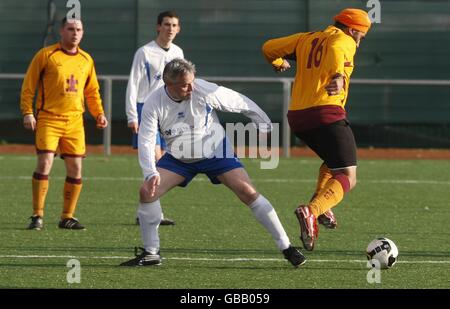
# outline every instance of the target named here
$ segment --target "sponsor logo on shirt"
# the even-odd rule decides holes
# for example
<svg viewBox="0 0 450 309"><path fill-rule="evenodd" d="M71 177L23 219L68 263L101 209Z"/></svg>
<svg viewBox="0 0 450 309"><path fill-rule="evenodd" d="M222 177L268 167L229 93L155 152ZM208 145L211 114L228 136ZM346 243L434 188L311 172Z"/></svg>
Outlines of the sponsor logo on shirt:
<svg viewBox="0 0 450 309"><path fill-rule="evenodd" d="M170 129L168 129L163 131L163 135L168 136L180 136L184 134L191 134L195 128L195 127L184 123L180 123L175 125Z"/></svg>

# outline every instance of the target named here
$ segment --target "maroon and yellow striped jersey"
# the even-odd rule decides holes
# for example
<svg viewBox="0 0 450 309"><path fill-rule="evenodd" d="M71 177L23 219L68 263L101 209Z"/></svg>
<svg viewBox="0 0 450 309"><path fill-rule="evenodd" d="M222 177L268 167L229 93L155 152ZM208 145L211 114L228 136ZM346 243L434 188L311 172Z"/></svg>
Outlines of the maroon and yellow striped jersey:
<svg viewBox="0 0 450 309"><path fill-rule="evenodd" d="M33 114L33 100L36 95L36 110L41 111L60 116L69 116L83 113L85 109L84 100L86 99L88 108L90 112L95 118L104 113L99 92L99 86L96 74L93 60L89 54L79 48L77 52L73 54L68 53L62 49L61 45L58 43L39 50L29 65L25 78L22 85L20 106L23 115L29 114ZM38 93L36 94L36 88L38 88Z"/></svg>
<svg viewBox="0 0 450 309"><path fill-rule="evenodd" d="M263 46L263 53L266 59L270 63L279 57L289 59L295 59L297 63L297 69L295 79L293 86L291 100L289 110L294 111L325 106L338 106L344 108L348 94L349 80L353 70L353 60L356 50L356 44L352 37L346 34L340 29L333 26L329 26L323 31L304 33L300 33L267 41ZM328 96L325 86L329 84L331 80L336 74L340 74L344 76L344 89L337 95Z"/></svg>

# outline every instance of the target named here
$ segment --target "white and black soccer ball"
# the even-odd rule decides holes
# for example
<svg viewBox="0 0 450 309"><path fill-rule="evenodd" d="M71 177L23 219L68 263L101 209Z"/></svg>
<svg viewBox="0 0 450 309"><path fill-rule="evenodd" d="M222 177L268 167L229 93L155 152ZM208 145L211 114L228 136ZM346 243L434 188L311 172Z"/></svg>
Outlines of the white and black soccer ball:
<svg viewBox="0 0 450 309"><path fill-rule="evenodd" d="M366 250L367 257L370 262L371 260L372 267L376 268L385 269L391 268L397 261L398 257L398 249L394 242L387 238L378 238L370 242ZM377 265L376 261L378 261L379 265Z"/></svg>

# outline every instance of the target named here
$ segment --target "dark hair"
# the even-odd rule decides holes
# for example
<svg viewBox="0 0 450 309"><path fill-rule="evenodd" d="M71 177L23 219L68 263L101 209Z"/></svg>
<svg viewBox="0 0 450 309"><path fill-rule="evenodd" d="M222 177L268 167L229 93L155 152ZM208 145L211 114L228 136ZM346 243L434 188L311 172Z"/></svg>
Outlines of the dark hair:
<svg viewBox="0 0 450 309"><path fill-rule="evenodd" d="M176 18L179 20L181 20L175 11L164 11L159 14L157 18L157 24L160 25L162 24L163 20L165 17Z"/></svg>
<svg viewBox="0 0 450 309"><path fill-rule="evenodd" d="M350 28L349 27L337 21L334 23L334 25L335 27L340 29L343 30L346 28Z"/></svg>
<svg viewBox="0 0 450 309"><path fill-rule="evenodd" d="M61 27L64 27L65 25L68 21L67 16L66 16L62 19L61 23ZM78 20L77 18L76 20ZM80 19L79 21L81 21Z"/></svg>
<svg viewBox="0 0 450 309"><path fill-rule="evenodd" d="M166 65L163 72L163 79L166 84L169 83L175 83L177 80L178 76L190 73L192 73L194 76L196 73L195 65L191 62L187 60L180 58L176 58L174 59L168 63Z"/></svg>

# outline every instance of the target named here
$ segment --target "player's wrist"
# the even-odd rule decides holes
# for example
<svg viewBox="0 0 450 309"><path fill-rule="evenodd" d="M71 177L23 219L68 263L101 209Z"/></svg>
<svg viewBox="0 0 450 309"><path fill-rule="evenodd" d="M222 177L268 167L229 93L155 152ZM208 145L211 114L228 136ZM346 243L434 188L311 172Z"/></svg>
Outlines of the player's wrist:
<svg viewBox="0 0 450 309"><path fill-rule="evenodd" d="M262 133L269 133L271 132L273 128L272 124L266 123L259 123L258 126L259 131Z"/></svg>
<svg viewBox="0 0 450 309"><path fill-rule="evenodd" d="M338 79L342 78L343 80L344 75L340 73L337 73L332 76L333 81L334 79Z"/></svg>
<svg viewBox="0 0 450 309"><path fill-rule="evenodd" d="M144 181L148 181L152 179L153 177L158 176L159 176L159 173L157 172L154 172L150 173L146 175L144 175Z"/></svg>
<svg viewBox="0 0 450 309"><path fill-rule="evenodd" d="M30 121L35 118L33 113L28 113L30 114L25 114L23 117L24 120L26 120Z"/></svg>

